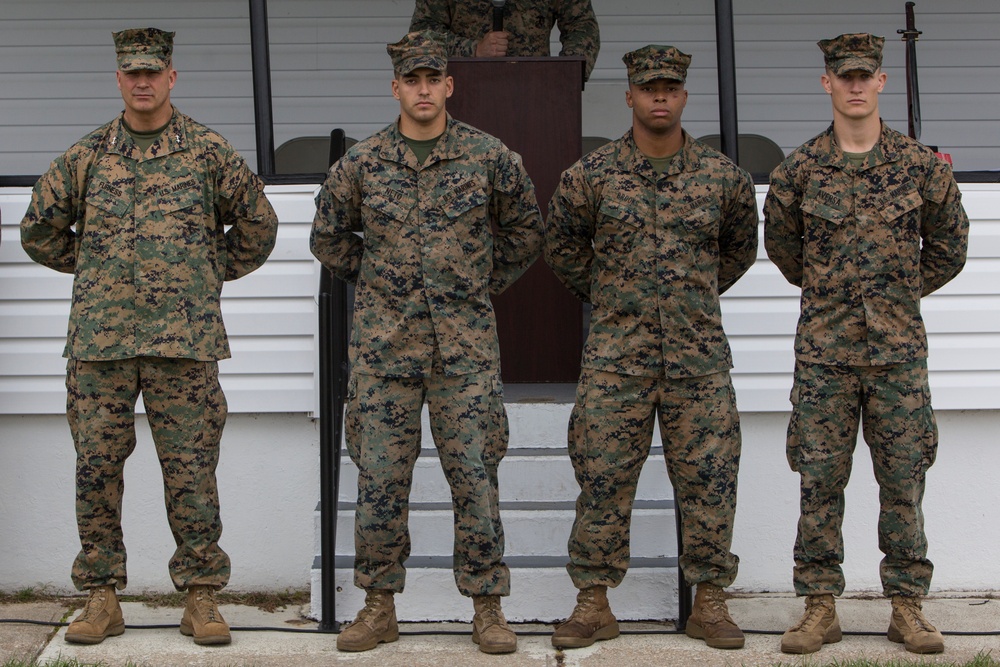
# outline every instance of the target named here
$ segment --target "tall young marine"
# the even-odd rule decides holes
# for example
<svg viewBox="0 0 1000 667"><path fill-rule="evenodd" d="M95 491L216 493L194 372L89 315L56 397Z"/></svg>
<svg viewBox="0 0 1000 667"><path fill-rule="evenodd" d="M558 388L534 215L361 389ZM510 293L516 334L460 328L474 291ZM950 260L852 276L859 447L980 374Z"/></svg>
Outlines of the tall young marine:
<svg viewBox="0 0 1000 667"><path fill-rule="evenodd" d="M966 263L969 224L951 168L928 148L884 125L879 112L879 97L888 79L881 67L884 38L856 32L818 42L826 64L820 83L832 102L833 123L826 131L801 146L773 171L765 206L765 246L768 255L789 282L803 290L795 341L795 370L786 447L791 468L800 474L800 514L795 545L793 579L796 593L806 598L805 614L781 639L782 652L811 653L842 638L834 600L844 591L842 526L845 488L850 475L860 426L871 456L880 498L878 528L883 594L892 600L887 638L918 654L944 651L943 635L923 616L921 601L929 589L933 567L928 557L922 505L927 471L936 458L938 437L927 378L927 340L919 301L954 278Z"/></svg>
<svg viewBox="0 0 1000 667"><path fill-rule="evenodd" d="M413 469L421 448L421 409L427 404L432 435L451 493L455 517L453 567L459 593L473 599L473 639L486 654L515 652L518 641L502 613L500 597L510 595L510 575L504 560L504 534L499 512L498 467L507 449L508 436L495 317L490 298L512 284L541 253L542 223L532 184L519 157L495 138L448 116L445 105L455 86L447 71L447 56L439 35L416 32L387 47L393 66L392 92L401 107L398 120L350 149L332 168L319 193L310 243L312 251L335 275L356 285L346 423L347 451L359 470L355 534L354 584L367 592L365 605L336 641L340 651L363 651L398 639L394 595L403 592L410 541L407 518Z"/></svg>

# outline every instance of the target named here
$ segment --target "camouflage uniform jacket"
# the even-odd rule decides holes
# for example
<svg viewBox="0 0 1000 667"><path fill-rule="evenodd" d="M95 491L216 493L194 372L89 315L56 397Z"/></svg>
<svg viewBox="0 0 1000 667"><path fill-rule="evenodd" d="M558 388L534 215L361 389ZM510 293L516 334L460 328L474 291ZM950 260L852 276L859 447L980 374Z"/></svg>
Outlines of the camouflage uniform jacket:
<svg viewBox="0 0 1000 667"><path fill-rule="evenodd" d="M582 300L594 303L582 367L630 375L674 378L702 376L732 368L732 355L722 324L719 295L733 285L756 260L758 218L751 176L720 154L684 133L684 148L675 156L664 173L658 175L635 145L631 130L621 138L592 152L565 171L550 203L546 240L546 259L558 277Z"/></svg>
<svg viewBox="0 0 1000 667"><path fill-rule="evenodd" d="M790 283L803 288L795 347L797 359L818 364L869 366L903 363L927 356L927 339L920 311L920 298L940 288L959 273L965 263L969 224L951 168L926 147L883 125L880 139L861 168L852 165L835 142L832 127L794 151L771 175L771 186L765 202L765 247L768 254Z"/></svg>
<svg viewBox="0 0 1000 667"><path fill-rule="evenodd" d="M393 124L351 148L332 168L316 198L317 210L310 240L311 251L337 276L357 285L351 352L352 369L368 374L392 377L424 377L429 375L437 353L447 376L499 370L499 348L490 294L500 293L522 274L541 252L542 223L532 184L519 157L496 138L449 117L446 130L422 166Z"/></svg>
<svg viewBox="0 0 1000 667"><path fill-rule="evenodd" d="M35 185L29 207L21 223L22 246L34 261L74 277L65 357L88 361L123 359L144 356L216 360L231 356L220 308L222 281L238 278L261 266L273 248L277 229L276 215L263 193L262 182L222 137L175 110L165 130L143 158L119 117L83 138L55 161Z"/></svg>
<svg viewBox="0 0 1000 667"><path fill-rule="evenodd" d="M584 78L589 78L600 49L599 27L590 0L507 0L505 8L504 30L509 33L508 57L550 56L550 37L554 25L559 28L561 46L560 56L580 56L586 58ZM417 0L409 31L431 30L446 35L448 53L453 56L474 57L477 44L492 28L493 6L491 0Z"/></svg>

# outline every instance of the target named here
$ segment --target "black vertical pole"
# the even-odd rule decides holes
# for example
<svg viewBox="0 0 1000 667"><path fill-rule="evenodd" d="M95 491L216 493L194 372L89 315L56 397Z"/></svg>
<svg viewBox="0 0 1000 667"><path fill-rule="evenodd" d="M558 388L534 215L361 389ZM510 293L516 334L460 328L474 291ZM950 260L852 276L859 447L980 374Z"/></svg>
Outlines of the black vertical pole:
<svg viewBox="0 0 1000 667"><path fill-rule="evenodd" d="M737 106L734 35L734 27L732 7L732 0L715 0L716 37L717 49L717 69L719 93L721 146L722 152L731 158L735 163L739 164Z"/></svg>
<svg viewBox="0 0 1000 667"><path fill-rule="evenodd" d="M321 616L318 630L325 632L334 632L338 629L335 614L335 572L329 561L335 556L336 497L331 493L332 487L337 484L339 447L335 434L336 428L332 418L334 364L331 344L333 335L332 277L327 269L321 268L319 295L319 375L320 481L320 515L321 533L320 556L321 592ZM328 528L332 517L334 531Z"/></svg>
<svg viewBox="0 0 1000 667"><path fill-rule="evenodd" d="M347 361L346 284L334 276L324 267L321 271L319 302L320 438L320 500L321 546L320 550L322 603L319 631L335 632L340 629L336 619L336 605L335 558L341 452L341 438L343 431L343 407L346 394Z"/></svg>
<svg viewBox="0 0 1000 667"><path fill-rule="evenodd" d="M341 444L344 428L344 406L346 398L348 373L348 347L347 284L335 277L326 268L322 268L319 289L319 386L320 446L320 510L321 536L320 555L322 604L319 630L325 632L338 632L339 624L336 620L336 583L335 579L336 533L338 514L341 459ZM344 153L344 132L338 129L331 132L330 165Z"/></svg>
<svg viewBox="0 0 1000 667"><path fill-rule="evenodd" d="M257 170L259 175L272 175L275 170L271 81L270 76L267 0L249 0L251 43L251 50L254 102L257 161Z"/></svg>

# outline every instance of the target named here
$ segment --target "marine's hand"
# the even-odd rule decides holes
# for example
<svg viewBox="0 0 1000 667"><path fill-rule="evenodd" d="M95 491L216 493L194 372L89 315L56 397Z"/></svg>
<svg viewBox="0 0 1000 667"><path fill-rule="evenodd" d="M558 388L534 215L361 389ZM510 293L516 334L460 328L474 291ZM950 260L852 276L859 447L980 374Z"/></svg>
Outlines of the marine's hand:
<svg viewBox="0 0 1000 667"><path fill-rule="evenodd" d="M478 44L475 55L478 57L501 57L507 55L508 41L508 33L503 31L497 32L488 32Z"/></svg>

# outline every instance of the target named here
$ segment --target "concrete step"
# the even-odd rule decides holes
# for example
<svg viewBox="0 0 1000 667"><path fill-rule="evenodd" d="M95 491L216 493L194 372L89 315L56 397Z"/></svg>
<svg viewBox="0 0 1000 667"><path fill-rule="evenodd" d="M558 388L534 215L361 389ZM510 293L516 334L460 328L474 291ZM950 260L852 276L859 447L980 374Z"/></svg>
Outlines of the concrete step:
<svg viewBox="0 0 1000 667"><path fill-rule="evenodd" d="M552 622L566 617L573 610L576 592L565 570L566 544L575 514L575 501L579 491L566 448L566 432L573 395L572 385L521 387L507 390L508 401L513 395L523 402L507 403L510 432L509 450L499 469L501 507L506 539L505 559L512 572L512 595L503 602L509 620ZM413 548L407 563L406 593L397 596L397 614L400 621L472 620L472 603L457 592L451 568L453 535L450 493L431 437L425 408L422 418L422 449L414 470L409 521ZM651 452L640 476L633 515L632 560L629 573L620 587L609 594L616 614L621 620L677 618L676 534L671 485L664 465L660 440L654 435ZM353 586L353 504L356 499L357 468L342 451L334 576L337 584L336 620L349 622L364 603L364 593ZM322 613L321 564L317 554L312 569L312 610L317 619ZM320 518L317 510L315 526L316 554L320 553Z"/></svg>
<svg viewBox="0 0 1000 667"><path fill-rule="evenodd" d="M555 503L542 506L529 503L511 503L501 506L507 556L556 556L565 558L568 538L576 514L572 503ZM678 553L672 501L641 501L633 510L631 548L634 557L665 557ZM454 533L451 505L446 503L411 506L409 520L413 554L424 556L451 556L453 547ZM354 552L354 505L349 503L338 512L336 546L337 556L351 556ZM316 533L318 536L320 515L316 512Z"/></svg>
<svg viewBox="0 0 1000 667"><path fill-rule="evenodd" d="M577 592L563 566L549 566L545 563L526 563L521 568L516 560L511 564L511 596L503 598L503 611L509 621L534 621L550 623L565 619L572 612ZM405 591L395 597L397 616L399 621L472 621L472 602L458 593L449 563L448 567L408 569ZM675 566L649 566L641 561L634 564L619 588L609 590L609 599L615 614L619 620L639 620L676 619L678 611L677 571ZM364 603L364 592L353 585L351 568L339 566L335 572L336 587L335 616L338 622L350 622ZM311 617L318 619L322 616L321 570L313 568Z"/></svg>
<svg viewBox="0 0 1000 667"><path fill-rule="evenodd" d="M572 408L573 391L564 387L552 389L555 395L551 397L544 397L568 402L537 402L538 398L529 396L521 399L526 402L509 402L511 395L525 391L515 392L511 390L512 385L508 385L506 395L508 400L505 404L509 425L509 446L512 450L519 448L548 448L565 450L567 443L567 432L569 419ZM428 410L424 406L421 418L421 449L434 450L434 445L429 424ZM662 445L657 428L653 430L652 443L655 448ZM529 390L535 393L547 391L546 385L532 385L533 389Z"/></svg>

